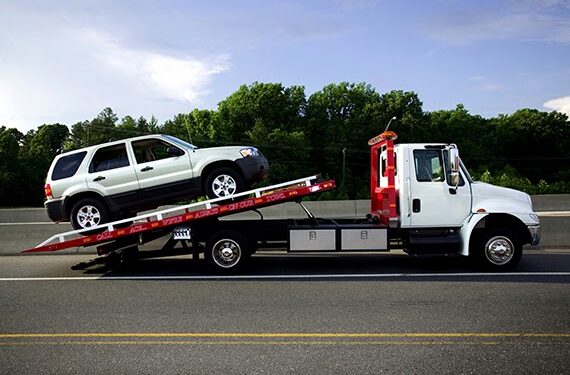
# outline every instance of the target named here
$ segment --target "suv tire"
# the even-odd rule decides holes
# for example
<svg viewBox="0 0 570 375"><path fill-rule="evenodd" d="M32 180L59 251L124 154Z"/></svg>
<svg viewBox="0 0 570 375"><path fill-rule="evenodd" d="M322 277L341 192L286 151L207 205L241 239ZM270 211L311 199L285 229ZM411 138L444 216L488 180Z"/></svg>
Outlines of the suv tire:
<svg viewBox="0 0 570 375"><path fill-rule="evenodd" d="M240 192L244 191L244 184L242 176L238 172L231 168L217 168L208 174L205 185L205 191L207 196L211 199L225 197L229 197Z"/></svg>
<svg viewBox="0 0 570 375"><path fill-rule="evenodd" d="M96 199L90 198L80 199L77 203L75 203L71 211L71 223L74 229L77 230L87 229L91 227L97 226L108 222L109 216L109 212L107 208L103 203ZM93 231L88 234L94 233Z"/></svg>

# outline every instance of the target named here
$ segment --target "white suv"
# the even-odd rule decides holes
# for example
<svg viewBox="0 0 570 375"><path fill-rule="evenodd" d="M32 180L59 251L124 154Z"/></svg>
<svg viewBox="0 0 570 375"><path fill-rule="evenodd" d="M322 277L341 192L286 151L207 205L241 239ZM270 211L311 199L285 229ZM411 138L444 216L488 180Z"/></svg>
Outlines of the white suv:
<svg viewBox="0 0 570 375"><path fill-rule="evenodd" d="M136 212L157 207L162 204L206 194L210 198L230 196L265 178L268 170L267 159L255 147L239 146L200 148L168 135L148 135L98 145L76 150L59 155L54 159L49 169L45 187L46 200L45 204L49 217L54 221L70 221L75 229L84 229L117 219L133 216Z"/></svg>

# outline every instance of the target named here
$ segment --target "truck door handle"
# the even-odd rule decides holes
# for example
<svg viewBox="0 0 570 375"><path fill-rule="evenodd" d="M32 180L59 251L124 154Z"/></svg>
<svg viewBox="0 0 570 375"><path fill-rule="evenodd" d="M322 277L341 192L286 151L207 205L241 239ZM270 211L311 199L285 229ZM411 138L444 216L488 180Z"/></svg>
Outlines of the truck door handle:
<svg viewBox="0 0 570 375"><path fill-rule="evenodd" d="M152 167L148 166L146 167L142 169L141 168L141 172L144 172L149 171L155 169Z"/></svg>
<svg viewBox="0 0 570 375"><path fill-rule="evenodd" d="M94 179L93 180L94 182L101 181L107 178L103 176L99 176Z"/></svg>
<svg viewBox="0 0 570 375"><path fill-rule="evenodd" d="M412 204L412 209L414 213L419 213L421 210L421 203L420 199L416 198L417 199L413 199Z"/></svg>

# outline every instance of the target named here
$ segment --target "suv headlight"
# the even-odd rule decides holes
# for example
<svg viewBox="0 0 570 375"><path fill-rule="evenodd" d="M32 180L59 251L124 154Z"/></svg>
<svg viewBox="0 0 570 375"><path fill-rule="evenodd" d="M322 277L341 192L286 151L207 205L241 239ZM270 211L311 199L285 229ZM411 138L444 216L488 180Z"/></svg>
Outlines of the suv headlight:
<svg viewBox="0 0 570 375"><path fill-rule="evenodd" d="M259 152L256 148L250 147L248 147L240 150L240 154L245 158L245 157L254 156L259 156Z"/></svg>

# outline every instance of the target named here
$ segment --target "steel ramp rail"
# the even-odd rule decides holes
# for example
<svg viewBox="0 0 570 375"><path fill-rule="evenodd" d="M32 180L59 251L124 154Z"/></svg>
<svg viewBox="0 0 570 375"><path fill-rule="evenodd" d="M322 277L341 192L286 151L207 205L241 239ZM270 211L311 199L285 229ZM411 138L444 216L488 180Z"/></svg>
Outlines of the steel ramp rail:
<svg viewBox="0 0 570 375"><path fill-rule="evenodd" d="M210 217L219 217L276 204L282 203L323 191L332 189L336 186L333 180L317 183L318 176L314 175L309 177L251 190L226 197L222 197L161 210L138 216L120 220L85 229L70 231L54 235L33 248L22 251L24 253L56 251L73 247L85 247L112 241L116 239L142 233L151 230L160 229ZM237 202L228 203L213 207L212 205L229 199L250 196L254 196ZM101 231L96 234L86 234L94 231ZM127 227L117 229L121 224Z"/></svg>

